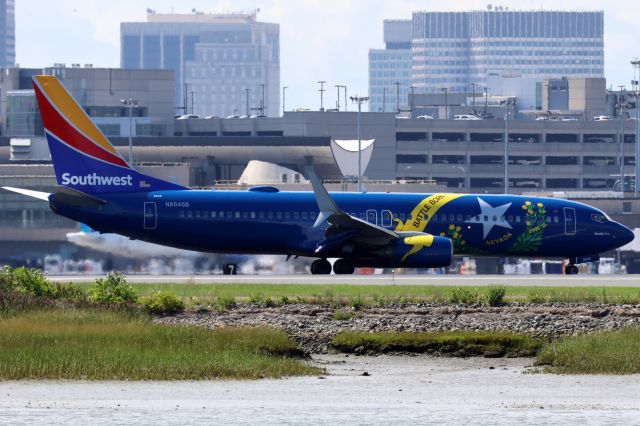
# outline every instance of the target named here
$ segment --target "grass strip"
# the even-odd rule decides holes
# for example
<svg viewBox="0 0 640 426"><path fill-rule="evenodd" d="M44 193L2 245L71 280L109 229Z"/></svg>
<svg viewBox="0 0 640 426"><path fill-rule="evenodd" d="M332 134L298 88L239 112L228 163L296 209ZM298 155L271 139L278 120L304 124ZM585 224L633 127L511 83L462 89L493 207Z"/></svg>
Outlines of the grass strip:
<svg viewBox="0 0 640 426"><path fill-rule="evenodd" d="M540 340L524 335L500 332L485 332L460 331L456 332L382 332L374 333L352 332L344 332L337 335L331 340L331 346L340 352L366 354L372 354L402 352L424 353L455 356L516 357L523 357L534 356L543 344Z"/></svg>
<svg viewBox="0 0 640 426"><path fill-rule="evenodd" d="M563 338L545 345L539 353L536 364L543 367L543 371L564 374L640 374L640 328L627 328L622 330L601 332L585 335Z"/></svg>
<svg viewBox="0 0 640 426"><path fill-rule="evenodd" d="M158 291L169 291L179 297L188 307L199 306L215 306L220 305L219 301L225 301L225 304L258 302L264 304L279 304L296 303L325 304L339 306L351 306L356 303L366 306L382 306L395 303L415 303L420 302L453 303L460 300L461 293L467 296L466 302L487 304L490 299L490 287L478 286L451 286L407 285L328 285L290 284L177 284L131 284L140 296L144 297ZM535 287L505 286L503 302L558 303L640 304L640 288L626 287Z"/></svg>
<svg viewBox="0 0 640 426"><path fill-rule="evenodd" d="M194 327L158 325L143 316L104 311L69 309L35 311L0 318L0 379L8 380L23 379L147 380L252 379L267 377L276 378L297 375L317 374L321 371L295 356L299 354L295 345L285 333L265 328L228 328L216 330Z"/></svg>

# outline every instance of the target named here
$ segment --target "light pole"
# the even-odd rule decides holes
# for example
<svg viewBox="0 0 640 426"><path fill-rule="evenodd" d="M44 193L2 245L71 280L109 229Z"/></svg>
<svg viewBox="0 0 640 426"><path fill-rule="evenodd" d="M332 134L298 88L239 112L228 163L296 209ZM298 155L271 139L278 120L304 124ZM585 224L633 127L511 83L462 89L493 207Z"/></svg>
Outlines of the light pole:
<svg viewBox="0 0 640 426"><path fill-rule="evenodd" d="M336 109L339 113L340 109L340 88L343 86L339 85L335 85L333 86L337 88L336 108Z"/></svg>
<svg viewBox="0 0 640 426"><path fill-rule="evenodd" d="M320 89L318 90L320 93L320 111L324 111L323 102L323 93L325 92L324 85L327 82L325 81L319 81L316 83L320 84Z"/></svg>
<svg viewBox="0 0 640 426"><path fill-rule="evenodd" d="M509 122L509 112L510 106L514 106L514 116L515 112L516 99L514 98L509 99L500 102L505 106L504 124L505 122L504 145L504 193L507 194L508 192L508 163L509 165L508 156L508 150L509 130L508 126Z"/></svg>
<svg viewBox="0 0 640 426"><path fill-rule="evenodd" d="M362 154L361 147L360 121L361 109L362 103L367 102L370 97L361 97L357 96L349 97L353 103L357 104L358 108L357 121L357 127L358 149L358 191L363 193L362 180L361 155Z"/></svg>
<svg viewBox="0 0 640 426"><path fill-rule="evenodd" d="M129 135L128 158L128 162L131 167L133 167L133 163L134 161L133 157L132 144L132 112L133 108L138 106L138 100L133 99L129 98L127 99L121 99L120 101L124 106L128 108L129 124Z"/></svg>
<svg viewBox="0 0 640 426"><path fill-rule="evenodd" d="M260 105L261 116L265 116L265 90L266 84L264 83L262 83L260 84L261 88L261 107Z"/></svg>
<svg viewBox="0 0 640 426"><path fill-rule="evenodd" d="M489 89L490 88L486 87L484 89L485 102L484 111L485 116L487 115L488 107L488 93Z"/></svg>
<svg viewBox="0 0 640 426"><path fill-rule="evenodd" d="M397 82L392 83L396 86L396 112L399 113L400 113L400 109L399 105L400 101L400 84L401 83Z"/></svg>
<svg viewBox="0 0 640 426"><path fill-rule="evenodd" d="M626 86L621 85L617 87L619 87L620 91L617 104L619 113L619 121L620 125L619 129L620 147L620 192L624 193L625 186L624 177L624 115L623 111L625 107L625 99L626 95L624 91Z"/></svg>
<svg viewBox="0 0 640 426"><path fill-rule="evenodd" d="M637 58L630 62L634 70L634 79L632 85L636 102L635 109L636 122L635 135L635 197L640 199L640 184L639 180L640 174L640 81L640 59Z"/></svg>
<svg viewBox="0 0 640 426"><path fill-rule="evenodd" d="M415 99L414 97L415 93L415 86L411 85L409 87L410 89L411 95L410 108L412 113L414 109Z"/></svg>
<svg viewBox="0 0 640 426"><path fill-rule="evenodd" d="M282 91L282 109L283 115L286 110L285 106L286 94L286 89L288 89L288 87L287 86L283 86Z"/></svg>
<svg viewBox="0 0 640 426"><path fill-rule="evenodd" d="M447 119L449 118L448 109L448 88L443 88L439 89L444 92L445 114L445 119Z"/></svg>

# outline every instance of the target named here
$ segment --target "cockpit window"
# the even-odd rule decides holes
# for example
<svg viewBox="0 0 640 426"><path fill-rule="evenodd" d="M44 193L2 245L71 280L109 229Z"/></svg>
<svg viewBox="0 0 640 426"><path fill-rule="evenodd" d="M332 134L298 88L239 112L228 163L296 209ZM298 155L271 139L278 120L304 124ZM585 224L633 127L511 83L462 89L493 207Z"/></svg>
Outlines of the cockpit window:
<svg viewBox="0 0 640 426"><path fill-rule="evenodd" d="M596 222L603 223L608 221L607 215L599 213L593 213L595 214L591 214L591 219Z"/></svg>

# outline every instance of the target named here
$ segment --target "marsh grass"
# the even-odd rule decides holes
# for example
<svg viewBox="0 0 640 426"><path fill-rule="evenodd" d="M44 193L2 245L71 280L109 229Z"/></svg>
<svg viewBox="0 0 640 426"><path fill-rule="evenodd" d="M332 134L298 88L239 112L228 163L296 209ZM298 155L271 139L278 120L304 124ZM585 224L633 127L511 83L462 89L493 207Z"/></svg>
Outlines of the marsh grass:
<svg viewBox="0 0 640 426"><path fill-rule="evenodd" d="M562 338L545 345L537 358L536 365L543 366L542 371L565 374L635 374L640 373L640 328L628 328L615 331L598 332L593 334Z"/></svg>
<svg viewBox="0 0 640 426"><path fill-rule="evenodd" d="M509 357L524 356L532 356L540 349L542 342L529 336L502 332L461 332L382 332L374 333L352 332L343 332L335 336L331 342L331 346L340 352L373 354L382 353L404 352L427 353L461 356L476 356L480 355L491 357L505 356Z"/></svg>
<svg viewBox="0 0 640 426"><path fill-rule="evenodd" d="M320 370L297 358L300 354L295 345L285 333L265 328L228 328L216 330L195 327L173 326L153 324L146 316L116 312L76 309L57 309L28 312L0 319L0 379L8 380L21 379L149 380L182 380L224 378L251 379L266 377L275 378L296 375L317 374Z"/></svg>
<svg viewBox="0 0 640 426"><path fill-rule="evenodd" d="M131 284L140 296L147 296L155 291L162 290L170 291L180 298L190 307L197 305L215 306L216 299L221 297L232 298L237 304L252 303L275 305L291 303L316 304L336 308L353 306L354 300L359 307L381 307L399 304L426 302L442 304L449 303L454 299L463 304L490 303L492 296L496 296L498 292L489 287L477 286L381 285L356 285L264 284L198 284L185 286L184 284ZM536 287L504 286L503 303L519 302L538 303L595 303L618 304L640 304L640 289L631 287L561 287Z"/></svg>

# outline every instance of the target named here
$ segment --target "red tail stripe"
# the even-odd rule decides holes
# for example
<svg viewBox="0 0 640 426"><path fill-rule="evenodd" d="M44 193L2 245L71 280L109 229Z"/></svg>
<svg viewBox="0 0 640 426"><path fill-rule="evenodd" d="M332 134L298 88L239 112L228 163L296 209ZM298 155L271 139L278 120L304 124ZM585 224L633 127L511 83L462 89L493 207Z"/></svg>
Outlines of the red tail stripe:
<svg viewBox="0 0 640 426"><path fill-rule="evenodd" d="M72 126L66 120L50 103L46 97L41 92L37 86L35 92L38 100L45 129L51 132L63 141L73 147L86 154L104 161L120 166L129 167L125 161L119 157L105 150L91 141L79 132Z"/></svg>

